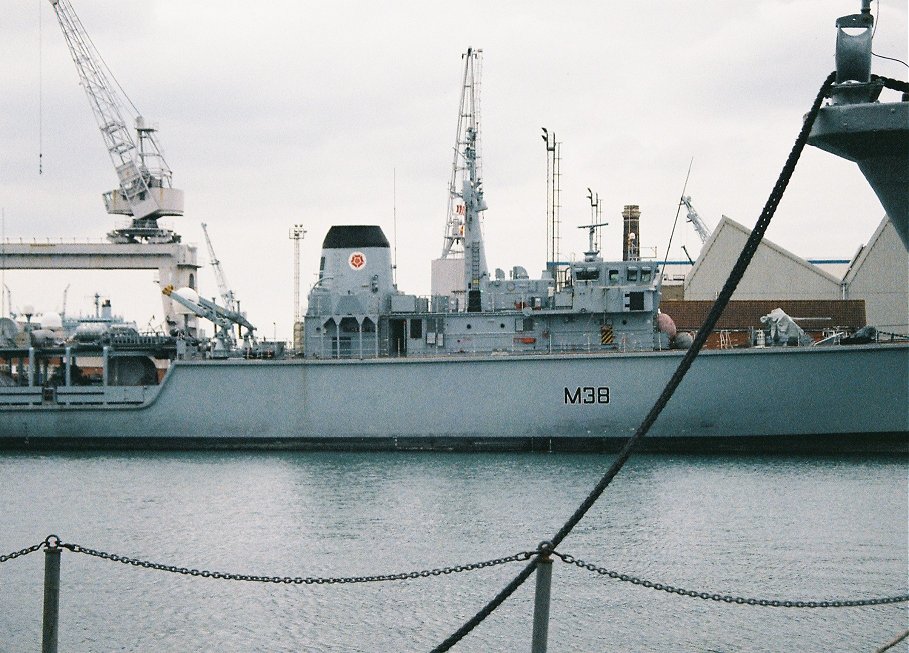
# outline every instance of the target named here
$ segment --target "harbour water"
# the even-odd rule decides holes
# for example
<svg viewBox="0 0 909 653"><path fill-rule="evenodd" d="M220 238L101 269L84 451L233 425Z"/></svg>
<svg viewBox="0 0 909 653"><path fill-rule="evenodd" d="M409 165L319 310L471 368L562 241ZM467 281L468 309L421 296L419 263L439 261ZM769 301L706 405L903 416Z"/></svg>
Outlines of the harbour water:
<svg viewBox="0 0 909 653"><path fill-rule="evenodd" d="M359 576L424 570L488 560L528 550L557 531L608 466L612 455L231 452L38 454L0 453L0 555L34 544L53 532L66 542L168 565L263 576ZM859 599L907 593L907 463L900 457L747 457L636 455L559 550L598 566L686 589L762 599L809 600ZM444 640L517 574L522 563L396 582L341 585L279 585L188 577L62 551L60 651L426 651ZM673 595L604 577L558 561L554 562L549 651L873 651L907 628L907 604L848 608L806 609L735 605ZM0 564L0 652L40 649L44 553L38 552ZM533 578L453 650L461 651L529 651L534 587Z"/></svg>

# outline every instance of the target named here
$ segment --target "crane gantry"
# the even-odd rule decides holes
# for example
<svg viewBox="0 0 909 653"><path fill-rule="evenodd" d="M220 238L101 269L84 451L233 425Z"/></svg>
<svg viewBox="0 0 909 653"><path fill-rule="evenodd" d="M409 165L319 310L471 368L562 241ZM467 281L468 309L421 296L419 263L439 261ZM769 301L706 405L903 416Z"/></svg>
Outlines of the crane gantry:
<svg viewBox="0 0 909 653"><path fill-rule="evenodd" d="M171 230L159 227L156 220L165 216L179 216L183 214L183 191L172 187L172 172L165 160L156 135L157 130L135 111L135 138L123 117L131 114L124 99L110 80L116 82L88 35L69 0L50 0L66 41L119 181L119 187L103 194L106 209L109 214L133 216L130 226L108 232L108 239L114 242L179 242L180 237Z"/></svg>

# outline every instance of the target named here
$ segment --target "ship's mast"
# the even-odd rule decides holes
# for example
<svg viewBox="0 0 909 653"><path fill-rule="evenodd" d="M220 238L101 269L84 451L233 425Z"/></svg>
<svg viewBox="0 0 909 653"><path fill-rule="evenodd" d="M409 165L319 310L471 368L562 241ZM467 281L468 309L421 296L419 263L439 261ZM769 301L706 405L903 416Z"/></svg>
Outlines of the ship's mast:
<svg viewBox="0 0 909 653"><path fill-rule="evenodd" d="M561 161L560 150L561 142L557 141L555 133L550 131L543 127L541 136L545 143L547 154L547 206L546 267L550 272L558 288L560 284L559 273L560 265L560 167Z"/></svg>
<svg viewBox="0 0 909 653"><path fill-rule="evenodd" d="M482 173L480 150L480 121L479 114L481 58L482 50L470 48L462 56L464 64L455 141L449 191L447 217L441 259L465 257L468 223L468 204L464 196L465 182L469 182L473 192L468 196L478 196L480 201L478 205L483 207L477 211L484 210L481 185Z"/></svg>
<svg viewBox="0 0 909 653"><path fill-rule="evenodd" d="M602 221L602 205L599 199L598 193L595 194L588 186L588 193L587 197L590 202L591 208L591 224L578 226L579 229L588 229L588 236L589 242L588 249L585 253L585 261L590 262L597 261L602 250L602 245L598 237L600 233L600 228L608 225L608 223Z"/></svg>

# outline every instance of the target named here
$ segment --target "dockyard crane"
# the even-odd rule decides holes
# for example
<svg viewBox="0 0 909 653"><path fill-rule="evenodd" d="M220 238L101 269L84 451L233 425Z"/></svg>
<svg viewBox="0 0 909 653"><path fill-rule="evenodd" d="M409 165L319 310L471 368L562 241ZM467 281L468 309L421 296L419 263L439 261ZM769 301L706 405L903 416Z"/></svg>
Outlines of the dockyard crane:
<svg viewBox="0 0 909 653"><path fill-rule="evenodd" d="M172 187L172 172L165 160L156 135L157 129L149 124L138 112L130 100L129 104L135 111L135 138L127 126L124 115L133 115L111 80L116 82L91 40L68 0L50 0L62 31L119 180L119 188L103 194L107 213L133 216L131 226L110 231L107 237L114 242L179 242L179 236L172 231L158 226L157 219L166 216L179 216L183 214L183 191Z"/></svg>
<svg viewBox="0 0 909 653"><path fill-rule="evenodd" d="M692 223L701 240L702 244L708 240L711 234L711 230L702 219L694 208L691 202L691 197L683 195L681 199L682 204L684 204L687 210L687 220Z"/></svg>
<svg viewBox="0 0 909 653"><path fill-rule="evenodd" d="M209 255L211 265L214 272L221 297L225 307L230 311L236 311L238 310L236 297L228 284L219 260L216 255L208 232L206 223L201 223Z"/></svg>

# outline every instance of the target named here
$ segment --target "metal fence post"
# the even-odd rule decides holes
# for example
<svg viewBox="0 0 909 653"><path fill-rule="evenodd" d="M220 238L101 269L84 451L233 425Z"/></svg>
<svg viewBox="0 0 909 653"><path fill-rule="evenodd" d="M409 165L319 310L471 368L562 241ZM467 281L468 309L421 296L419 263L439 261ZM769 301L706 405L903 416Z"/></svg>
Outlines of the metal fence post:
<svg viewBox="0 0 909 653"><path fill-rule="evenodd" d="M536 570L536 586L532 643L531 653L546 653L548 644L548 630L552 566L552 559L546 547L541 544L541 553L538 554Z"/></svg>
<svg viewBox="0 0 909 653"><path fill-rule="evenodd" d="M42 643L42 653L57 653L58 647L58 629L61 549L58 545L59 541L55 536L49 536L47 540L48 545L45 551L44 600Z"/></svg>

